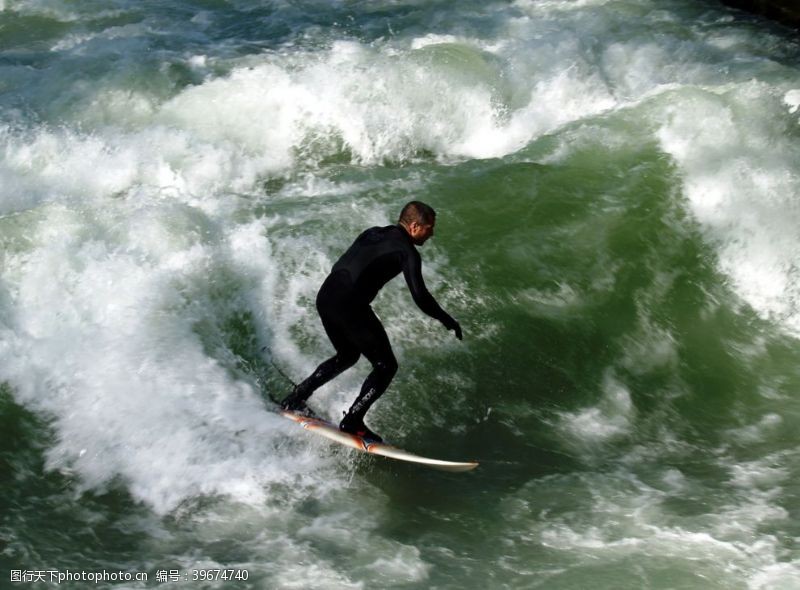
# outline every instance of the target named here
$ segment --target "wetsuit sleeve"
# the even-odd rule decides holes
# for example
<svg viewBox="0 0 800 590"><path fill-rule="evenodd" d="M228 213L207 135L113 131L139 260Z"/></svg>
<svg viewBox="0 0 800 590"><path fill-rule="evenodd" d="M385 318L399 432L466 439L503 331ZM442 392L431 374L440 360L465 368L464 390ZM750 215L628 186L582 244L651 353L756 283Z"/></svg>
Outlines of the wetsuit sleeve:
<svg viewBox="0 0 800 590"><path fill-rule="evenodd" d="M424 283L421 271L421 258L418 252L413 248L404 259L403 270L404 276L415 303L422 311L431 317L440 321L447 329L453 329L458 323L441 308L435 299L428 291Z"/></svg>

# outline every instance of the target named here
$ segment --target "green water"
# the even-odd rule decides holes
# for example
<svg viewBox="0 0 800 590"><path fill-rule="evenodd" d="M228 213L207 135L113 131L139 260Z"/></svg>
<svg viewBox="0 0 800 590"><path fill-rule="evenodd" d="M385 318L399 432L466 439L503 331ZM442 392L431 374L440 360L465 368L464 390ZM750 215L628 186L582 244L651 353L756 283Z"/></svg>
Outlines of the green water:
<svg viewBox="0 0 800 590"><path fill-rule="evenodd" d="M483 2L325 2L0 0L0 588L227 588L800 589L800 448L796 432L800 423L800 231L800 46L790 31L710 2L623 0ZM269 399L290 389L276 366L298 381L333 352L313 308L316 291L336 259L363 228L394 222L401 206L412 198L428 202L438 211L436 236L421 249L428 288L465 329L462 343L416 309L401 278L387 285L376 301L401 369L367 421L388 439L416 454L482 463L473 473L448 474L351 452L309 435L270 411ZM370 366L364 360L311 398L316 411L334 420L353 401ZM52 581L52 573L121 573L117 579ZM247 579L193 579L227 569Z"/></svg>

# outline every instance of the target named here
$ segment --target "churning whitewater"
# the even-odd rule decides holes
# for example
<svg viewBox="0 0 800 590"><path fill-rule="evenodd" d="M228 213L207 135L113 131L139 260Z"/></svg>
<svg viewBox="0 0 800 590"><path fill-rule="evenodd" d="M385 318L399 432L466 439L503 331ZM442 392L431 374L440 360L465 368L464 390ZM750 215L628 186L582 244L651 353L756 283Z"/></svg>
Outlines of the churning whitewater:
<svg viewBox="0 0 800 590"><path fill-rule="evenodd" d="M792 31L706 0L576 0L339 2L264 0L0 0L0 560L3 583L27 587L13 572L63 570L145 572L150 580L100 583L96 587L288 588L800 589L800 397L800 44ZM337 258L363 229L395 222L402 204L418 198L437 209L436 237L423 248L424 276L435 298L462 323L462 343L416 309L401 279L390 282L375 301L401 369L367 419L392 442L420 455L481 461L470 474L438 473L336 449L275 415L269 397L282 397L299 380L333 352L314 308L315 293ZM354 399L370 365L364 360L312 397L314 411L335 421ZM192 571L247 570L247 580L192 579ZM157 571L181 572L176 580L156 580Z"/></svg>

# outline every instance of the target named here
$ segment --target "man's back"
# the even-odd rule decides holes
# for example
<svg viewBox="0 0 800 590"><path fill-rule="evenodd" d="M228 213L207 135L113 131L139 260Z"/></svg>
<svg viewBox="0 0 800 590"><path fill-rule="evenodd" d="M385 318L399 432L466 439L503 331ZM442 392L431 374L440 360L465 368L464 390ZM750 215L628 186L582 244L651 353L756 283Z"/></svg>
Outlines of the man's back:
<svg viewBox="0 0 800 590"><path fill-rule="evenodd" d="M385 284L407 268L411 270L419 266L419 256L405 230L396 225L381 227L373 227L360 234L353 243L332 268L331 275L345 270L355 292L365 303L370 303Z"/></svg>

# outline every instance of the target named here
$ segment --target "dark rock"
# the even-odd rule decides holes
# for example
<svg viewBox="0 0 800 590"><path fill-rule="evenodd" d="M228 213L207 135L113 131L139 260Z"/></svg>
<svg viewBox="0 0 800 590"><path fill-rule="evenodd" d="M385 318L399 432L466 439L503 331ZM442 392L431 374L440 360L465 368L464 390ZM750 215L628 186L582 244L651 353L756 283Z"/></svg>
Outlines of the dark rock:
<svg viewBox="0 0 800 590"><path fill-rule="evenodd" d="M796 29L800 29L800 1L796 0L722 0L723 3L752 13L762 15L787 25Z"/></svg>

